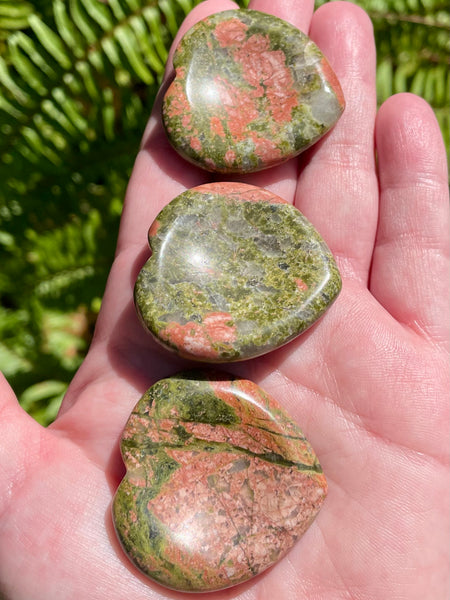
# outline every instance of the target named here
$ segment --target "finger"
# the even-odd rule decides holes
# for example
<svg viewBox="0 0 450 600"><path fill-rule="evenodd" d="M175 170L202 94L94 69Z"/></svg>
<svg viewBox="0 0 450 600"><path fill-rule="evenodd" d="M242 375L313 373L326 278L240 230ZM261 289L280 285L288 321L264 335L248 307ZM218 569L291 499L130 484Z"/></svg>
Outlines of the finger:
<svg viewBox="0 0 450 600"><path fill-rule="evenodd" d="M370 287L373 294L396 319L422 334L426 334L438 343L448 343L449 247L449 206L446 155L438 125L431 109L424 100L409 94L402 94L390 98L381 108L377 119L376 134L376 145L378 153L380 186L380 215L372 268Z"/></svg>
<svg viewBox="0 0 450 600"><path fill-rule="evenodd" d="M303 169L297 189L296 204L319 230L338 259L342 274L367 282L377 222L378 187L375 170L373 137L376 108L375 75L375 49L372 25L366 13L352 3L335 2L322 6L313 17L310 34L328 59L342 86L347 107L335 128L302 159Z"/></svg>
<svg viewBox="0 0 450 600"><path fill-rule="evenodd" d="M290 23L305 33L308 34L314 7L314 0L283 0L283 2L275 2L272 0L252 0L249 4L249 8L274 15Z"/></svg>

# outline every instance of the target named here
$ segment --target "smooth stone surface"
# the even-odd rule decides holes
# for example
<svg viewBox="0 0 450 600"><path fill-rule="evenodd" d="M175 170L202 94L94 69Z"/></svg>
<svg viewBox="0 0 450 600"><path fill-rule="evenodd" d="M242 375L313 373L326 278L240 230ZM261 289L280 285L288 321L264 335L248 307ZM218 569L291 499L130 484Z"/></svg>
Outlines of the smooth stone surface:
<svg viewBox="0 0 450 600"><path fill-rule="evenodd" d="M269 352L293 339L318 319L336 298L341 288L341 279L333 257L319 234L298 210L267 190L240 183L225 182L202 185L182 193L162 210L149 230L149 242L153 253L140 272L135 285L135 302L140 319L158 341L184 357L209 362L224 362L247 359Z"/></svg>
<svg viewBox="0 0 450 600"><path fill-rule="evenodd" d="M343 111L345 104L340 84L326 59L318 48L307 36L285 21L257 11L241 9L221 12L199 22L183 37L175 53L173 62L177 75L166 93L163 103L163 120L171 144L186 159L210 171L245 173L272 167L294 157L317 141L335 124Z"/></svg>
<svg viewBox="0 0 450 600"><path fill-rule="evenodd" d="M118 489L113 502L113 517L117 533L123 548L133 563L149 577L170 588L186 591L209 591L225 588L247 580L260 573L283 557L310 525L325 499L327 484L315 453L299 428L279 405L254 383L229 376L194 371L159 381L148 390L133 410L123 434L121 449L127 472Z"/></svg>

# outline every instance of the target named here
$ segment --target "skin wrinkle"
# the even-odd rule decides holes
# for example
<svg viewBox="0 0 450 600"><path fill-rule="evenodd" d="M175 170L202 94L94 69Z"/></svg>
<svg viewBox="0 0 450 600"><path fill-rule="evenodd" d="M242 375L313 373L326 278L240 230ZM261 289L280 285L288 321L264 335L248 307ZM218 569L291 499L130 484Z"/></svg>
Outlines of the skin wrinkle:
<svg viewBox="0 0 450 600"><path fill-rule="evenodd" d="M412 319L407 326L415 331L419 335L423 337L438 350L443 351L447 354L448 342L448 335L444 335L441 331L441 328L436 326L429 326L425 323L420 321L417 319Z"/></svg>
<svg viewBox="0 0 450 600"><path fill-rule="evenodd" d="M448 461L445 457L426 454L422 451L412 446L408 446L387 438L375 430L369 427L363 416L359 415L356 409L352 409L341 406L336 403L336 398L331 395L325 395L318 390L307 386L287 375L282 375L285 379L301 387L303 393L313 394L316 403L319 399L329 405L329 409L336 413L335 409L339 409L333 418L343 418L348 426L348 431L356 431L360 434L367 434L368 439L375 439L379 442L384 442L387 447L392 447L412 453L419 457L427 456L431 461L441 466L447 467ZM321 456L325 455L322 451Z"/></svg>
<svg viewBox="0 0 450 600"><path fill-rule="evenodd" d="M315 170L326 168L329 180L333 181L333 170L336 174L334 188L346 193L345 204L353 215L356 205L359 210L365 211L367 206L376 204L373 144L370 139L373 134L373 123L376 107L376 100L373 93L374 67L374 59L365 62L363 66L355 70L352 63L352 76L348 76L346 68L341 66L338 61L337 74L341 80L347 102L347 106L341 119L326 139L318 144L318 148L305 171L308 189L315 186L317 191L312 192L312 196L320 197L322 191L319 178L315 176ZM346 254L349 250L346 246L348 238L348 231L333 231L333 237L326 236L326 230L321 231L334 254ZM354 273L358 273L362 281L366 282L369 265L366 249L367 241L357 251L361 258L353 269ZM323 35L319 29L315 35L314 21L311 33L320 47ZM351 30L355 29L355 21L361 19L358 12L358 19L353 14ZM332 65L334 64L333 54L324 49ZM304 186L298 188L297 196L305 195ZM336 203L339 207L344 204L337 194ZM350 222L350 219L336 218L336 222ZM364 188L355 180L354 173L360 181L364 181ZM350 200L347 190L355 190ZM312 220L320 231L320 221ZM371 238L375 238L375 227L372 227ZM364 178L364 173L370 173L370 179ZM348 126L347 122L351 117L352 127ZM302 203L298 200L298 207L302 210ZM341 165L347 168L343 171L339 170ZM341 41L338 32L336 43ZM320 8L314 16L320 15ZM354 245L351 251L355 255ZM345 36L344 44L348 43ZM360 197L365 202L359 202ZM355 170L359 165L360 171ZM306 215L311 217L306 210Z"/></svg>
<svg viewBox="0 0 450 600"><path fill-rule="evenodd" d="M348 583L342 575L342 570L338 568L337 561L333 559L334 552L328 550L327 556L334 569L334 574L337 579L341 582L341 587L337 587L337 581L334 585L334 591L339 592L339 600L356 600L357 597L354 595L355 591L352 591L352 586ZM329 547L329 544L325 529L324 529L323 525L319 524L318 525L322 538L325 547ZM344 592L345 596L341 596Z"/></svg>
<svg viewBox="0 0 450 600"><path fill-rule="evenodd" d="M399 321L404 327L417 335L421 335L435 348L440 351L445 353L446 357L448 356L448 330L442 331L442 327L437 325L431 326L423 320L420 320L411 316L411 319L404 319L404 322Z"/></svg>
<svg viewBox="0 0 450 600"><path fill-rule="evenodd" d="M310 0L304 3L303 9L300 14L298 10L296 10L298 4L298 0L284 0L280 5L278 15L281 18L290 23L305 33L308 33L309 25L314 6L314 2ZM261 12L269 13L273 13L273 0L259 0L256 4L255 9ZM253 8L255 3L251 1L249 8Z"/></svg>
<svg viewBox="0 0 450 600"><path fill-rule="evenodd" d="M427 170L422 171L415 170L413 175L414 177L412 181L410 177L404 181L400 180L400 182L393 173L392 180L390 180L385 176L383 183L384 183L385 193L402 191L412 193L416 191L423 191L429 194L434 192L441 192L443 187L447 186L447 177L440 172L434 174Z"/></svg>
<svg viewBox="0 0 450 600"><path fill-rule="evenodd" d="M332 394L328 395L317 389L307 385L287 374L282 369L278 371L288 385L292 383L301 388L302 391L298 394L303 396L305 394L314 396L314 402L325 402L334 413L334 419L343 419L348 426L348 430L350 430L350 426L358 427L358 431L362 431L363 425L356 412L345 408L336 403L336 398ZM280 387L278 383L276 387ZM329 370L325 367L327 371Z"/></svg>
<svg viewBox="0 0 450 600"><path fill-rule="evenodd" d="M397 234L396 240L386 236L380 236L377 241L377 246L380 248L394 246L398 246L400 247L407 244L411 247L411 242L416 242L417 250L422 253L433 255L432 262L437 258L448 259L450 253L436 241L436 236L428 234L428 231L422 232L403 231Z"/></svg>
<svg viewBox="0 0 450 600"><path fill-rule="evenodd" d="M360 48L364 46L365 36L373 36L373 24L367 14L364 11L360 10L351 13L347 12L339 21L329 19L337 39L332 51L328 54L332 60L334 52L341 51L344 58L340 63L345 71L352 70L360 63L359 57ZM320 7L316 12L313 19L311 31L311 37L314 38L316 22L321 22L321 28L318 32L319 36L325 29L325 25L327 18L320 19L322 10L328 12L324 7ZM340 5L345 6L345 2L336 2L335 10L339 10ZM371 47L371 60L373 69L375 53Z"/></svg>
<svg viewBox="0 0 450 600"><path fill-rule="evenodd" d="M420 243L428 238L426 248L430 244L429 239L434 238L436 247L438 246L443 225L438 213L435 209L429 211L429 215L426 228L421 227L420 221L411 214L421 209L418 205L414 206L409 200L410 196L417 192L417 188L409 190L403 188L395 193L391 188L384 193L384 199L389 205L388 209L390 218L390 225L387 227L379 227L377 235L377 252L379 249L378 242L384 245L385 241L390 239L394 244L406 236L411 236L403 241L409 241L411 248L420 250ZM393 195L400 196L401 202L392 203ZM448 244L443 245L441 240L440 245L443 252L448 252ZM425 209L428 203L424 200Z"/></svg>
<svg viewBox="0 0 450 600"><path fill-rule="evenodd" d="M341 275L348 280L352 280L356 282L359 282L367 280L366 267L364 262L357 256L344 256L342 251L337 249L332 252L335 258Z"/></svg>
<svg viewBox="0 0 450 600"><path fill-rule="evenodd" d="M321 154L320 158L320 162L334 166L338 169L343 168L346 170L357 170L367 174L373 175L374 165L374 154L368 154L365 150L366 146L366 142L357 142L353 140L335 139L332 148L327 152Z"/></svg>
<svg viewBox="0 0 450 600"><path fill-rule="evenodd" d="M384 565L389 565L390 561L395 559L395 554L403 554L404 545L408 540L399 536L393 536L395 535L386 527L384 539L378 543L375 551L382 554L384 558ZM372 526L375 530L379 519L372 511L368 512L367 508L360 504L356 499L351 496L353 502L360 507L363 515L368 515L361 519L365 522L367 519L372 521ZM342 572L343 563L347 561L351 561L352 565L356 563L355 557L351 555L337 555L335 565L339 572ZM398 508L406 521L413 520L413 513L406 509L403 504L399 504ZM354 514L354 510L346 503L346 510L350 510L357 520L362 521L358 514ZM343 499L348 495L347 490L336 484L342 493L341 495ZM321 521L317 521L321 531L328 531ZM407 576L403 578L403 583L407 583L409 579ZM366 540L366 545L371 545L370 538ZM334 481L330 487L335 491ZM391 574L385 569L387 578ZM337 562L341 562L341 567L337 567ZM380 507L381 514L383 515L383 507ZM362 599L367 597L363 592ZM375 590L371 588L371 594ZM383 581L382 577L379 581Z"/></svg>
<svg viewBox="0 0 450 600"><path fill-rule="evenodd" d="M409 114L405 114L397 127L399 138L398 145L403 148L407 145L405 143L407 139L415 139L414 150L416 157L420 157L420 162L431 169L433 162L429 160L429 155L428 151L429 147L429 136L426 125L423 120L422 115L416 111L410 111Z"/></svg>
<svg viewBox="0 0 450 600"><path fill-rule="evenodd" d="M391 310L396 318L418 334L424 332L434 347L446 348L447 344L448 330L447 318L439 318L443 310L447 311L447 295L449 243L448 236L448 215L443 212L443 208L448 206L447 168L443 153L438 160L430 149L442 147L439 129L434 122L430 124L431 108L422 100L410 102L414 97L409 94L399 94L388 101L382 106L377 120L376 141L379 158L381 193L381 218L373 261L374 266L370 285L372 293ZM384 263L385 276L391 279L397 271L400 276L393 279L394 287L387 289L383 284L377 265ZM437 285L421 287L422 275L428 272L433 277ZM409 256L409 269L404 268L404 262L400 262L401 273L396 263L403 256ZM396 297L403 292L405 300L402 307L396 306ZM401 147L409 135L416 136L415 143ZM400 108L398 115L392 111L397 104ZM409 289L413 292L404 294Z"/></svg>
<svg viewBox="0 0 450 600"><path fill-rule="evenodd" d="M423 506L423 502L417 502L417 494L424 497L428 495L425 487L417 487L414 483L423 481L423 474L429 471L427 457L421 456L421 463L417 459L411 471L410 453L406 452L401 457L400 461L391 461L392 448L385 448L380 450L380 456L385 462L388 469L394 464L399 466L403 463L408 466L407 476L403 479L391 479L393 509L386 516L398 514L397 524L404 525L402 529L395 537L388 527L384 532L384 539L379 543L384 552L391 550L402 553L410 538L414 538L414 534L407 525L410 521L417 522L418 515L422 523L431 522L431 518L439 514L439 506L435 505L430 509L421 510L414 507ZM350 495L354 503L361 507L363 513L367 512L367 508L345 488L340 483L335 482L344 497ZM411 492L406 503L403 498L397 498L396 491L404 486L410 487ZM381 505L377 511L369 513L378 522L378 511L383 517L385 508ZM369 476L367 480L368 487L366 502L369 498L371 484L376 485ZM382 463L379 471L374 471L376 479L380 477L385 467ZM435 480L442 482L446 479L436 472ZM387 537L392 538L389 543L384 542ZM445 504L444 500L439 503Z"/></svg>

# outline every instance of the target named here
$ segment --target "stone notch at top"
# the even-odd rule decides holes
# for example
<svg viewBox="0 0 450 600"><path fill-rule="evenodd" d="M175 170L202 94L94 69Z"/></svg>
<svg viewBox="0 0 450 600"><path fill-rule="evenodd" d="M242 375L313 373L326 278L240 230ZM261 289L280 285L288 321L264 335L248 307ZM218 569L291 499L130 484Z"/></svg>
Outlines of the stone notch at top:
<svg viewBox="0 0 450 600"><path fill-rule="evenodd" d="M282 163L297 155L316 142L335 124L344 110L345 102L338 79L321 51L305 34L290 24L276 17L253 10L239 9L221 12L206 18L195 25L185 34L176 50L173 62L176 74L163 99L163 122L171 144L186 160L209 171L224 173L246 173L266 169Z"/></svg>

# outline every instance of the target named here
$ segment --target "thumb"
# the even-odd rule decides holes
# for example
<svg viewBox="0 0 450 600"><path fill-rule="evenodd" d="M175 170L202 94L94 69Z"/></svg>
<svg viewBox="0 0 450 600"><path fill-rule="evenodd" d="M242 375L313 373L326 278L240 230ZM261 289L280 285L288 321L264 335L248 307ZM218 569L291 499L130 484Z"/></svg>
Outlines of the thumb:
<svg viewBox="0 0 450 600"><path fill-rule="evenodd" d="M40 454L42 434L45 430L21 408L14 393L4 376L0 373L0 517L7 508L9 503L22 484L30 467Z"/></svg>

